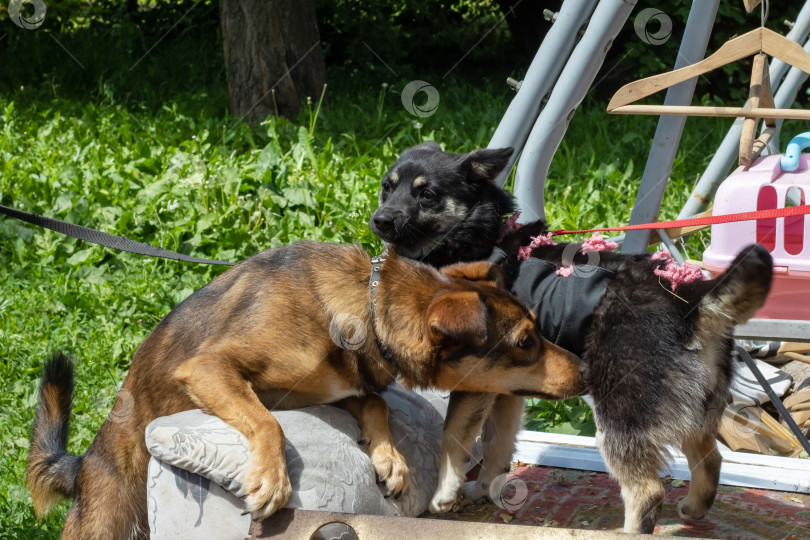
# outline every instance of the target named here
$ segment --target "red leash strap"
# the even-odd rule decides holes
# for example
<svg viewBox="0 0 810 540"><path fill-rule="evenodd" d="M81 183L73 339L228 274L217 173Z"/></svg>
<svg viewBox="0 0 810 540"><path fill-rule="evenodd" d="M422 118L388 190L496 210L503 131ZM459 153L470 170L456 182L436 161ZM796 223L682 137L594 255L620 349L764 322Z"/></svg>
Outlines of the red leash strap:
<svg viewBox="0 0 810 540"><path fill-rule="evenodd" d="M641 230L664 229L679 227L719 224L724 223L765 219L780 218L810 214L810 205L799 206L723 215L653 223L632 225L617 227L589 229L583 230L558 230L552 231L552 236L583 233L617 231Z"/></svg>

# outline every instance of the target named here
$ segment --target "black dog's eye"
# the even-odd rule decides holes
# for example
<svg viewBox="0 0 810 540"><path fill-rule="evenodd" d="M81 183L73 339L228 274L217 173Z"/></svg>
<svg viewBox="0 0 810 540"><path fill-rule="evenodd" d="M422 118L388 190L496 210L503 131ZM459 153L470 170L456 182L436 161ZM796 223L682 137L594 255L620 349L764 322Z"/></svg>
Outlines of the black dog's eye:
<svg viewBox="0 0 810 540"><path fill-rule="evenodd" d="M391 188L391 185L389 181L388 180L384 180L382 183L381 187L383 192L386 193L390 192Z"/></svg>
<svg viewBox="0 0 810 540"><path fill-rule="evenodd" d="M421 192L420 196L426 200L430 200L434 199L436 195L435 192L428 188L426 188Z"/></svg>

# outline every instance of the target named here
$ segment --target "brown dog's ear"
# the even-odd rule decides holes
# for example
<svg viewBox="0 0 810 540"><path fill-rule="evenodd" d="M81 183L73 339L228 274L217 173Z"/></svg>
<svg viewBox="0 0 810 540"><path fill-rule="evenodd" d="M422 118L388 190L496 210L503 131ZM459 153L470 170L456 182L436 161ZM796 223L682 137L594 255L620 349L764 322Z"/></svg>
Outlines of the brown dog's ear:
<svg viewBox="0 0 810 540"><path fill-rule="evenodd" d="M480 149L470 152L463 160L461 166L462 171L470 178L482 180L493 181L507 165L514 150L510 147L498 149Z"/></svg>
<svg viewBox="0 0 810 540"><path fill-rule="evenodd" d="M439 344L448 339L455 342L471 342L477 345L485 344L487 337L487 313L484 305L476 292L470 291L455 291L436 296L427 309L426 318L430 339L433 344Z"/></svg>
<svg viewBox="0 0 810 540"><path fill-rule="evenodd" d="M501 288L505 288L505 280L503 272L498 265L484 261L479 262L465 263L458 263L441 268L440 272L450 277L456 277L473 281L481 281L488 282L494 286Z"/></svg>

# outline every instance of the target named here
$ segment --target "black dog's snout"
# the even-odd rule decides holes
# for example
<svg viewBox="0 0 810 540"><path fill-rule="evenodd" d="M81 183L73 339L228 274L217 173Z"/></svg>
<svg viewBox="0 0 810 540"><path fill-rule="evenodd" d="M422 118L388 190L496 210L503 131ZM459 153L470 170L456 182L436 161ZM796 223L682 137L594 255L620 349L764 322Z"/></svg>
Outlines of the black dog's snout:
<svg viewBox="0 0 810 540"><path fill-rule="evenodd" d="M385 213L378 213L373 216L373 220L374 224L379 230L383 231L388 230L392 228L394 224L394 219L392 216Z"/></svg>

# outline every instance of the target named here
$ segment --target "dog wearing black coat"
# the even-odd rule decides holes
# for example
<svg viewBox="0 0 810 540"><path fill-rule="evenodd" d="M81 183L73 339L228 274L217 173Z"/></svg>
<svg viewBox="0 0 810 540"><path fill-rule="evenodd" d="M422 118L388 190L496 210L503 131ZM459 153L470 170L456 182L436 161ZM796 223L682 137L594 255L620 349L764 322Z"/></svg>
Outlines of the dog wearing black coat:
<svg viewBox="0 0 810 540"><path fill-rule="evenodd" d="M611 474L618 480L625 505L625 532L651 533L660 514L665 492L658 473L666 466L669 446L680 448L687 458L692 475L689 493L677 506L681 518L703 518L716 496L721 460L715 440L722 411L730 400L734 325L746 322L765 301L772 279L772 259L763 246L753 245L740 252L726 273L712 280L674 284L654 272L666 263L647 254L634 256L600 251L597 264L591 264L578 246L565 243L535 247L526 260L518 260L518 249L548 230L542 220L510 232L505 229L504 217L514 211L511 196L493 183L512 155L512 148L476 150L468 154L447 153L430 141L405 151L382 180L378 209L370 219L371 230L402 254L438 266L456 262L486 259L499 261L509 289L534 310L545 338L581 356L589 368L588 387L595 404L594 412L600 449ZM483 428L484 461L478 480L463 485L464 494L472 500L488 494L489 483L508 469L523 416L523 399L513 396L453 395L449 407L479 408L481 420L468 431ZM463 481L461 468L443 462L440 477L445 488L436 493L429 509L435 513L450 510ZM555 269L573 263L575 271L570 277L558 276Z"/></svg>

